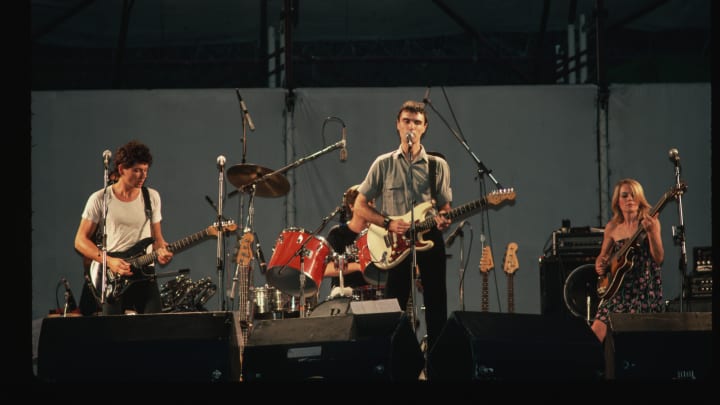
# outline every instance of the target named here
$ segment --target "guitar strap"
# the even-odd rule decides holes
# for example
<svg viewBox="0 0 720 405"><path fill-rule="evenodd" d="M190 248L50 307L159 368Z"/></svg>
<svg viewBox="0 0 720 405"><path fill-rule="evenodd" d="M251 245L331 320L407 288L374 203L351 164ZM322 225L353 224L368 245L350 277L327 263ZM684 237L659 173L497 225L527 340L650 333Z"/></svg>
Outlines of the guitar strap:
<svg viewBox="0 0 720 405"><path fill-rule="evenodd" d="M429 165L429 179L431 191L431 197L434 204L436 201L437 192L436 177L436 167L437 161L430 155L428 155Z"/></svg>
<svg viewBox="0 0 720 405"><path fill-rule="evenodd" d="M150 222L151 220L152 215L151 204L148 190L146 186L142 186L142 192L144 201L146 217Z"/></svg>

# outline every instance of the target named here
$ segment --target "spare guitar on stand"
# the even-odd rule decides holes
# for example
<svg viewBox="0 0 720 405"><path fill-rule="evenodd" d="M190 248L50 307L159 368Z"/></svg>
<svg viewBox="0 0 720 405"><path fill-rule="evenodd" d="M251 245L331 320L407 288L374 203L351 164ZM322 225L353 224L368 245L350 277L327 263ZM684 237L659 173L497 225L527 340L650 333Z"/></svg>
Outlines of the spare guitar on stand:
<svg viewBox="0 0 720 405"><path fill-rule="evenodd" d="M514 273L519 267L517 256L516 254L518 247L517 243L511 241L507 246L504 259L503 269L507 276L508 298L508 313L514 313Z"/></svg>

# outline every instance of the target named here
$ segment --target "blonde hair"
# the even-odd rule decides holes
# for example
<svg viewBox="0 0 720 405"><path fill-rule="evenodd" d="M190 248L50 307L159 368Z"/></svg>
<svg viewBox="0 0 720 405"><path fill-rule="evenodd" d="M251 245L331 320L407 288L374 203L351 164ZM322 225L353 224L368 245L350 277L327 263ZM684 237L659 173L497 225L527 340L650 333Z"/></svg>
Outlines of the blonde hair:
<svg viewBox="0 0 720 405"><path fill-rule="evenodd" d="M619 224L625 222L619 204L620 194L620 190L623 185L627 185L630 189L634 199L638 204L638 216L641 218L648 214L652 207L651 206L646 199L642 185L637 180L630 178L626 178L618 181L615 186L613 193L611 207L613 214L611 221Z"/></svg>

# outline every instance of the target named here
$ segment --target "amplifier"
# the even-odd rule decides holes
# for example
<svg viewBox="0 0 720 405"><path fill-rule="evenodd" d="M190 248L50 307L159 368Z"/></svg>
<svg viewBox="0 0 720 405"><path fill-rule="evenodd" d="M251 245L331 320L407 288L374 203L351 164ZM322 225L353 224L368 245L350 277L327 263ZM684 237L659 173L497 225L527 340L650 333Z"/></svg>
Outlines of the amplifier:
<svg viewBox="0 0 720 405"><path fill-rule="evenodd" d="M712 247L695 247L693 250L693 254L694 262L693 269L695 273L704 273L711 272L713 267L712 254Z"/></svg>
<svg viewBox="0 0 720 405"><path fill-rule="evenodd" d="M604 229L600 228L584 227L579 228L570 228L567 231L561 230L553 232L552 237L552 251L553 255L568 256L597 256L601 249L604 233Z"/></svg>
<svg viewBox="0 0 720 405"><path fill-rule="evenodd" d="M701 275L694 275L689 277L689 297L712 297L712 284L713 286L712 274L703 274Z"/></svg>

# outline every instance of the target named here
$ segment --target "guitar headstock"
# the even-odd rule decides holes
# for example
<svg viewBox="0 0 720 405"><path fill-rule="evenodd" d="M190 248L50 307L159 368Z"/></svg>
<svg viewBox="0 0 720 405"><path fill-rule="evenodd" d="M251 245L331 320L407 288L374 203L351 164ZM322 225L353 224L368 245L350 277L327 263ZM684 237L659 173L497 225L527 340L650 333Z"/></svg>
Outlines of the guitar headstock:
<svg viewBox="0 0 720 405"><path fill-rule="evenodd" d="M237 255L236 260L237 264L241 266L248 266L253 257L252 252L252 244L254 241L254 236L252 232L245 232L240 241Z"/></svg>
<svg viewBox="0 0 720 405"><path fill-rule="evenodd" d="M235 232L237 229L237 224L232 220L227 220L225 221L221 221L220 223L216 222L211 226L207 228L208 235L217 236L220 228L223 233L231 232Z"/></svg>
<svg viewBox="0 0 720 405"><path fill-rule="evenodd" d="M687 190L687 185L685 182L681 182L678 184L674 185L668 193L669 197L676 197L679 195L684 194Z"/></svg>
<svg viewBox="0 0 720 405"><path fill-rule="evenodd" d="M483 248L480 263L480 271L484 273L488 272L494 268L494 263L491 249L489 245L488 245Z"/></svg>
<svg viewBox="0 0 720 405"><path fill-rule="evenodd" d="M496 190L486 195L486 199L487 203L491 205L497 205L507 200L513 200L516 198L516 194L513 188L504 189Z"/></svg>
<svg viewBox="0 0 720 405"><path fill-rule="evenodd" d="M517 253L518 244L514 242L509 242L505 254L503 269L505 273L509 274L513 274L519 267L516 251Z"/></svg>

